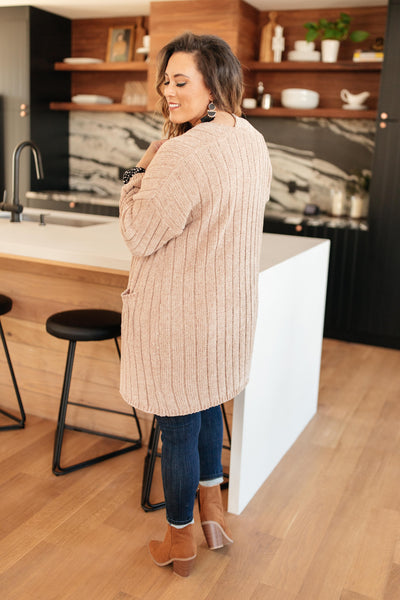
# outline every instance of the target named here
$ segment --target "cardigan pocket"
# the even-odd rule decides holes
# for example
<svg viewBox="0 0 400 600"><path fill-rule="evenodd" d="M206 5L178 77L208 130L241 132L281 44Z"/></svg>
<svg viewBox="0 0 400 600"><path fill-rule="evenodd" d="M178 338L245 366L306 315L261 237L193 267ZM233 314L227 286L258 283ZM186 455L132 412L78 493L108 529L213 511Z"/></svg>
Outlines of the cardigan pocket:
<svg viewBox="0 0 400 600"><path fill-rule="evenodd" d="M121 294L122 301L121 342L121 364L120 391L125 401L131 404L132 400L131 396L133 387L133 382L136 377L135 373L136 371L135 349L134 342L135 344L134 324L136 300L136 294L128 288Z"/></svg>
<svg viewBox="0 0 400 600"><path fill-rule="evenodd" d="M135 309L136 293L132 292L129 287L121 294L122 302L122 325L121 330L122 338L126 340L128 338L132 335L133 324L133 320Z"/></svg>

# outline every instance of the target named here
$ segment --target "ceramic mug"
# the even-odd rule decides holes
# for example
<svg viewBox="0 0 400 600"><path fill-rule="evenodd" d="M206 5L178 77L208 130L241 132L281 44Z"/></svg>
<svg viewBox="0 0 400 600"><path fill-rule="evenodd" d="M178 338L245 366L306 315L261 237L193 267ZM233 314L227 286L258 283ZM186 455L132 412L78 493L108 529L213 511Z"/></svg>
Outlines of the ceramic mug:
<svg viewBox="0 0 400 600"><path fill-rule="evenodd" d="M343 101L350 105L357 106L361 106L367 99L370 95L370 92L366 91L356 94L352 94L346 89L341 89L340 96Z"/></svg>

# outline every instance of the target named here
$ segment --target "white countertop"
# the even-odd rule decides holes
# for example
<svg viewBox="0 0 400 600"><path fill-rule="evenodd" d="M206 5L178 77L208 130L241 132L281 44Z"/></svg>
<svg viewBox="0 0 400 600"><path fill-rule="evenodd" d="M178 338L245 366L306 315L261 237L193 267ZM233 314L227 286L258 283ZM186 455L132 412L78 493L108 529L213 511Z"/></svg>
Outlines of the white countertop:
<svg viewBox="0 0 400 600"><path fill-rule="evenodd" d="M9 213L0 213L0 253L24 257L128 271L130 264L130 255L120 233L118 219L114 217L58 211L50 211L28 208L22 213L27 217L37 217L41 214L57 216L72 222L77 219L90 223L97 222L83 227L78 227L48 223L44 226L36 222L26 221L11 224ZM321 243L329 244L329 240L273 234L264 234L260 270L264 271L300 253L308 250Z"/></svg>
<svg viewBox="0 0 400 600"><path fill-rule="evenodd" d="M121 270L129 270L130 262L130 254L121 236L117 218L107 216L34 209L24 209L23 215L30 216L42 214L59 216L72 222L77 219L90 223L96 221L97 225L90 225L82 227L48 224L43 226L36 222L25 221L11 224L8 213L0 213L0 253L24 257L56 261Z"/></svg>

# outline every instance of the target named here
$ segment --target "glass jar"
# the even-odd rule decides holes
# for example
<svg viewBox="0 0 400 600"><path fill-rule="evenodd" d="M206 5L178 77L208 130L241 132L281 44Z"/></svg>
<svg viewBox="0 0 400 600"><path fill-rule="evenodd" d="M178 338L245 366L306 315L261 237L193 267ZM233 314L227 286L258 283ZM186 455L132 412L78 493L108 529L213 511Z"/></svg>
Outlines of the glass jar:
<svg viewBox="0 0 400 600"><path fill-rule="evenodd" d="M344 187L338 186L331 189L330 193L331 197L331 215L339 217L346 215L346 195Z"/></svg>

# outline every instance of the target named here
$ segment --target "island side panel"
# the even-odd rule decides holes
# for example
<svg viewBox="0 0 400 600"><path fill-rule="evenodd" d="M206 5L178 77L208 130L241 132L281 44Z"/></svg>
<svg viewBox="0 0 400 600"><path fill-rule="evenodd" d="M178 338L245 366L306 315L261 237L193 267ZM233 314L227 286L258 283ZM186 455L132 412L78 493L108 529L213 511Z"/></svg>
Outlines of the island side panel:
<svg viewBox="0 0 400 600"><path fill-rule="evenodd" d="M250 379L245 391L236 398L234 404L228 511L239 515L294 442L316 412L317 406L329 253L329 241L313 240L314 245L298 254L271 267L260 273L259 286L259 309Z"/></svg>
<svg viewBox="0 0 400 600"><path fill-rule="evenodd" d="M32 259L0 254L1 293L11 296L13 303L12 311L2 317L2 323L29 424L29 415L35 415L56 421L65 367L68 342L55 338L47 333L45 327L46 319L53 313L65 310L84 308L100 308L121 311L121 294L127 284L128 273L122 271ZM71 400L80 401L119 410L131 410L119 395L119 362L114 341L78 343L71 387ZM81 409L71 406L68 410L68 423L93 427L128 436L135 433L130 419L106 413ZM16 402L4 353L0 351L0 390L1 406L11 411L15 409ZM140 413L145 436L153 416Z"/></svg>

